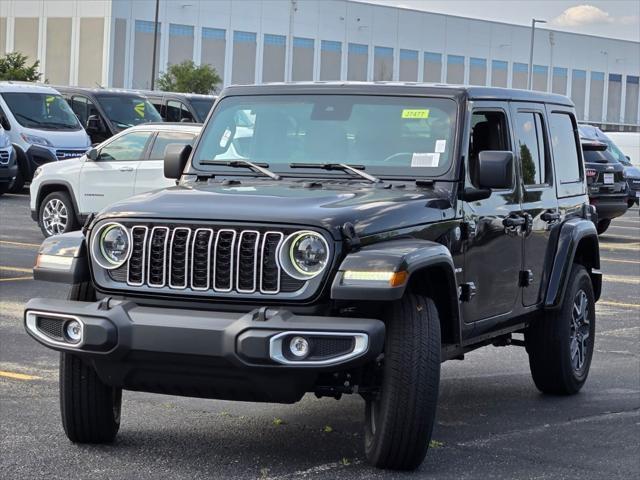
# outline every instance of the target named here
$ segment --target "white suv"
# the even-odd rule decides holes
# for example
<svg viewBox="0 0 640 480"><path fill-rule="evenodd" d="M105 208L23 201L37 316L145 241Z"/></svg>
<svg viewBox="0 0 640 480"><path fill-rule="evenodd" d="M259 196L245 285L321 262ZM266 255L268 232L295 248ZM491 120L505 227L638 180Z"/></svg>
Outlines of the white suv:
<svg viewBox="0 0 640 480"><path fill-rule="evenodd" d="M173 185L175 181L164 178L163 161L165 147L170 144L192 144L201 130L201 124L145 124L130 128L109 139L79 158L43 165L36 170L30 188L30 205L32 218L37 221L45 237L67 232L78 228L89 214L97 212L114 202L136 194Z"/></svg>

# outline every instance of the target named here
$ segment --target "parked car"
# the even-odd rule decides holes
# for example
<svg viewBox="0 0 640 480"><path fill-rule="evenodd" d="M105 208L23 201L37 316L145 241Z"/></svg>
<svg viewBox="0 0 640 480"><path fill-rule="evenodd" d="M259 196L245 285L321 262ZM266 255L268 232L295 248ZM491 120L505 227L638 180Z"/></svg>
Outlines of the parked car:
<svg viewBox="0 0 640 480"><path fill-rule="evenodd" d="M640 200L640 168L634 165L627 159L620 161L624 169L624 176L627 182L628 190L628 207L631 208L635 204L639 204Z"/></svg>
<svg viewBox="0 0 640 480"><path fill-rule="evenodd" d="M203 123L206 119L215 101L216 97L212 95L191 94L172 92L140 90L139 93L145 96L151 102L162 117L164 121L171 122L190 122Z"/></svg>
<svg viewBox="0 0 640 480"><path fill-rule="evenodd" d="M587 378L594 349L596 306L602 288L598 240L587 195L582 153L572 101L563 96L519 90L410 84L295 83L229 87L222 92L195 146L167 146L165 153L164 176L181 180L178 186L116 202L91 218L84 230L45 240L34 270L35 278L66 283L70 286L69 300L36 298L27 302L24 319L27 332L43 345L61 352L60 377L62 421L67 436L75 443L113 442L119 428L122 389L242 401L294 403L308 392L330 397L359 393L365 400L364 451L370 463L382 468L413 469L421 464L429 446L437 405L441 363L488 344L526 346L533 380L541 392L564 395L578 393ZM232 148L240 111L255 114L245 156Z"/></svg>
<svg viewBox="0 0 640 480"><path fill-rule="evenodd" d="M108 205L133 195L175 184L175 180L165 178L163 172L164 150L168 144L191 145L201 129L201 125L160 123L156 124L147 123L139 126L129 128L90 150L82 157L39 167L30 186L30 200L31 216L38 224L45 237L76 230L90 214L100 211Z"/></svg>
<svg viewBox="0 0 640 480"><path fill-rule="evenodd" d="M17 173L17 165L15 152L9 137L0 125L0 195L1 195L7 192Z"/></svg>
<svg viewBox="0 0 640 480"><path fill-rule="evenodd" d="M70 108L57 91L50 87L31 83L9 82L0 82L0 124L9 136L17 157L18 170L15 178L10 187L10 191L15 192L21 191L25 183L31 180L34 172L38 167L47 163L82 156L90 146L90 140L82 126Z"/></svg>
<svg viewBox="0 0 640 480"><path fill-rule="evenodd" d="M633 165L640 168L640 132L607 132L606 135L611 141L615 143Z"/></svg>
<svg viewBox="0 0 640 480"><path fill-rule="evenodd" d="M134 91L115 89L68 87L54 87L62 94L90 135L93 144L97 144L130 127L152 122L163 122L162 118L145 97Z"/></svg>
<svg viewBox="0 0 640 480"><path fill-rule="evenodd" d="M612 219L623 215L627 210L628 193L626 180L624 176L624 167L613 156L605 143L596 140L582 139L582 147L584 158L590 204L596 206L597 218L597 228L598 234L604 233L610 225Z"/></svg>

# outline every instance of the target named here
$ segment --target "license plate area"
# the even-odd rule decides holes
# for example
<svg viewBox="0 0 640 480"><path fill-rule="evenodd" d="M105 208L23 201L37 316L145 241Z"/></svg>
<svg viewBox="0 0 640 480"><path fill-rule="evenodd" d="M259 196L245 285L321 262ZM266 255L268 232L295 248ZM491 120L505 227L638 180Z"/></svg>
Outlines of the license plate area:
<svg viewBox="0 0 640 480"><path fill-rule="evenodd" d="M612 173L604 173L603 176L603 183L606 185L610 185L614 184L614 174Z"/></svg>

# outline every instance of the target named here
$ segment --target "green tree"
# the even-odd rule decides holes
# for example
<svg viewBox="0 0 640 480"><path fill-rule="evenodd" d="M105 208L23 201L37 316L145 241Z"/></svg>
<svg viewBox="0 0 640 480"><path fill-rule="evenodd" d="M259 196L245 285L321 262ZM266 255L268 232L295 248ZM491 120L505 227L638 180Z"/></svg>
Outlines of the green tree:
<svg viewBox="0 0 640 480"><path fill-rule="evenodd" d="M27 81L40 81L42 74L38 72L39 62L37 59L31 66L27 66L28 57L18 52L12 52L0 57L0 80Z"/></svg>
<svg viewBox="0 0 640 480"><path fill-rule="evenodd" d="M520 144L520 155L522 167L522 173L525 185L531 185L536 183L536 166L533 160L530 150L526 144Z"/></svg>
<svg viewBox="0 0 640 480"><path fill-rule="evenodd" d="M222 80L215 69L211 65L205 64L197 67L194 62L189 59L181 63L169 66L168 70L160 75L157 85L160 90L176 92L189 93L209 94L215 91L217 86Z"/></svg>

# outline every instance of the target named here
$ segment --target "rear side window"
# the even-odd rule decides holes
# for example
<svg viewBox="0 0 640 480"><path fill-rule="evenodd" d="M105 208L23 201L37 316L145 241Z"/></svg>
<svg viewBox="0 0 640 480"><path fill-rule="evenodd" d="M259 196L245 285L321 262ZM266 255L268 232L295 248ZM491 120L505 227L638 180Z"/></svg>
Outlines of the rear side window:
<svg viewBox="0 0 640 480"><path fill-rule="evenodd" d="M559 183L569 183L578 182L582 180L577 140L575 132L574 123L571 117L568 113L555 112L550 115L550 124L552 147L553 151L556 174Z"/></svg>
<svg viewBox="0 0 640 480"><path fill-rule="evenodd" d="M193 133L171 132L159 132L156 138L151 151L149 159L152 160L162 160L164 157L164 152L167 145L172 144L192 145L195 137Z"/></svg>
<svg viewBox="0 0 640 480"><path fill-rule="evenodd" d="M517 112L516 121L517 146L522 170L523 183L526 185L538 185L547 183L546 154L545 136L543 128L543 122L541 113L531 112Z"/></svg>

